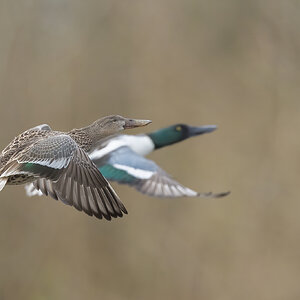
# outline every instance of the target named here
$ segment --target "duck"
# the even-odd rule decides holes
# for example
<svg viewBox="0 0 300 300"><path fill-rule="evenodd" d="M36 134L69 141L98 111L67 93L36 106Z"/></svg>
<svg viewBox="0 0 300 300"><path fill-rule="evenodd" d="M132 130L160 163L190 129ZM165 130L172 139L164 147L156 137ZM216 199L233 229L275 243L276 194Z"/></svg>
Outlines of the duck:
<svg viewBox="0 0 300 300"><path fill-rule="evenodd" d="M210 192L206 193L200 193L189 188L181 184L173 178L153 161L145 157L153 151L166 147L185 140L189 138L213 132L217 129L217 125L193 126L179 123L146 134L130 135L123 134L112 137L105 140L97 147L88 154L107 180L129 185L133 187L138 191L149 196L156 197L167 197L171 198L182 197L202 197L217 198L226 196L231 192L214 193Z"/></svg>
<svg viewBox="0 0 300 300"><path fill-rule="evenodd" d="M118 115L111 115L99 119L88 126L78 129L73 129L69 132L55 131L47 124L39 125L25 131L13 139L0 155L0 191L7 185L33 184L34 188L44 195L51 197L84 212L90 216L94 216L100 219L104 218L110 220L127 214L127 210L114 190L88 155L89 152L96 148L99 141L123 130L148 125L152 121L125 118Z"/></svg>

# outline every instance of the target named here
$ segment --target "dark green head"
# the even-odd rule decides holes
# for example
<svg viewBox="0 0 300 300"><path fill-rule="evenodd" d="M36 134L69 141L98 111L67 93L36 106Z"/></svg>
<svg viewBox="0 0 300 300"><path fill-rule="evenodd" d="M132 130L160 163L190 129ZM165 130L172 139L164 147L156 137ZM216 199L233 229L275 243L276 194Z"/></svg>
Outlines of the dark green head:
<svg viewBox="0 0 300 300"><path fill-rule="evenodd" d="M176 143L191 137L214 131L217 127L218 126L212 125L208 125L196 127L183 124L176 124L165 128L164 128L148 134L148 135L152 140L154 143L156 149L169 145Z"/></svg>

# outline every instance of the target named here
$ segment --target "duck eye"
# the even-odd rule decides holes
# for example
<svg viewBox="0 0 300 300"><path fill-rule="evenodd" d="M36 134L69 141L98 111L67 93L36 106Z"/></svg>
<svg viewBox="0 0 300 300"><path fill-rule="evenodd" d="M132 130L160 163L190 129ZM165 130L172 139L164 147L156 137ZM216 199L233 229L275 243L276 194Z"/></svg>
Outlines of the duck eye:
<svg viewBox="0 0 300 300"><path fill-rule="evenodd" d="M177 126L176 129L176 131L181 131L182 130L181 126Z"/></svg>

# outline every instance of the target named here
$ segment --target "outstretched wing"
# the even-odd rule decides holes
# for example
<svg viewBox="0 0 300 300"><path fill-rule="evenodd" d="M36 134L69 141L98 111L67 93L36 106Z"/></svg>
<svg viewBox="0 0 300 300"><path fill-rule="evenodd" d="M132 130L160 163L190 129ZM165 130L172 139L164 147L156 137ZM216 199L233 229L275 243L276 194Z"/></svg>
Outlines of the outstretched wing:
<svg viewBox="0 0 300 300"><path fill-rule="evenodd" d="M13 140L4 150L3 148L2 155L3 155L11 150L15 150L21 148L20 146L24 144L25 147L26 143L24 143L25 140L31 142L36 139L37 139L37 137L42 135L40 131L42 130L45 131L51 131L51 129L49 125L45 124L41 124L41 125L36 126L25 131L13 139Z"/></svg>
<svg viewBox="0 0 300 300"><path fill-rule="evenodd" d="M172 178L154 162L139 155L126 146L122 146L105 157L94 161L97 166L106 179L133 186L139 191L150 196L161 197L221 197L226 195L229 193L212 194L214 193L199 193L191 189L184 186Z"/></svg>
<svg viewBox="0 0 300 300"><path fill-rule="evenodd" d="M0 155L0 172L13 155L20 152L31 144L32 144L36 141L48 135L51 130L50 126L46 124L43 124L27 130L22 133L16 137L7 145L5 149L3 149Z"/></svg>
<svg viewBox="0 0 300 300"><path fill-rule="evenodd" d="M99 218L103 217L109 220L113 217L122 217L123 213L127 213L126 209L110 185L87 155L76 143L72 138L67 135L62 134L48 137L35 143L31 147L27 148L11 159L4 168L0 177L6 177L17 174L27 174L37 178L33 185L44 194L50 196L76 208L83 211L89 215L93 215Z"/></svg>

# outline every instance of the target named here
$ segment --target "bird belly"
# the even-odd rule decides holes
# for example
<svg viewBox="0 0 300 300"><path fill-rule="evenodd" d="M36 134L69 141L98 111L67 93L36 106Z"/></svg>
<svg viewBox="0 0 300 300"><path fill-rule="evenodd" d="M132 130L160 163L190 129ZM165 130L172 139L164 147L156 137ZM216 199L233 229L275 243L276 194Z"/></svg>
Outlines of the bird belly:
<svg viewBox="0 0 300 300"><path fill-rule="evenodd" d="M31 182L35 179L34 178L33 176L29 176L26 174L20 174L16 175L13 175L8 177L7 184L10 185L19 185L24 184L30 182Z"/></svg>

